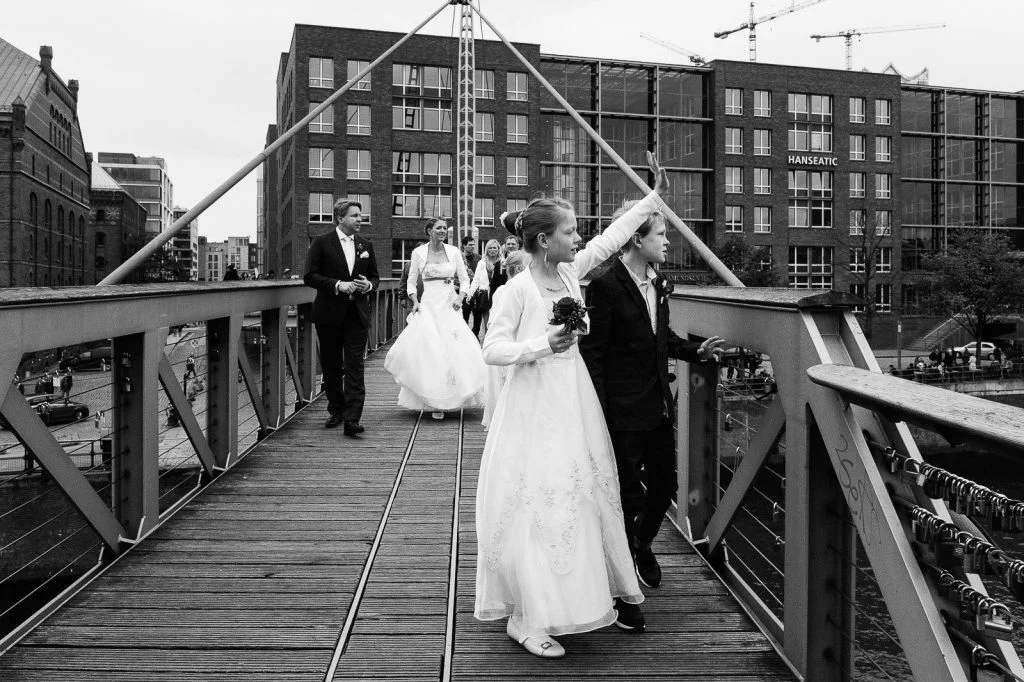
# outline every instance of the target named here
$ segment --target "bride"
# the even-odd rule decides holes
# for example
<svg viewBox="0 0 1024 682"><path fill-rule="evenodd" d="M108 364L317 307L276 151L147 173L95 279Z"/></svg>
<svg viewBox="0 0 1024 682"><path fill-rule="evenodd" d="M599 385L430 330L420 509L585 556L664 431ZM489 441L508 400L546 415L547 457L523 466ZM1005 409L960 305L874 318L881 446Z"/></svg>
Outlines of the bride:
<svg viewBox="0 0 1024 682"><path fill-rule="evenodd" d="M476 504L478 551L475 616L483 621L508 617L507 634L534 655L553 659L566 653L552 635L580 633L615 623L624 629L643 630L636 605L643 601L625 534L614 452L599 400L576 344L576 332L551 323L553 303L564 298L581 299L579 279L618 250L661 203L657 196L668 188L667 176L649 153L650 168L658 180L654 191L579 250L576 216L570 204L560 199L533 200L524 211L505 217L506 227L513 229L532 258L528 271L508 281L493 308L483 351L487 364L512 366L494 407L481 463Z"/></svg>
<svg viewBox="0 0 1024 682"><path fill-rule="evenodd" d="M445 411L478 406L482 403L482 397L487 371L483 362L479 343L465 323L459 311L471 284L459 249L445 243L448 227L443 219L433 218L428 220L425 230L429 242L416 248L412 253L407 289L412 308L407 325L387 354L384 365L401 387L397 405L413 410L431 410L434 419L442 419ZM417 284L421 276L423 283L423 298L418 301ZM454 282L458 278L460 294L456 293Z"/></svg>

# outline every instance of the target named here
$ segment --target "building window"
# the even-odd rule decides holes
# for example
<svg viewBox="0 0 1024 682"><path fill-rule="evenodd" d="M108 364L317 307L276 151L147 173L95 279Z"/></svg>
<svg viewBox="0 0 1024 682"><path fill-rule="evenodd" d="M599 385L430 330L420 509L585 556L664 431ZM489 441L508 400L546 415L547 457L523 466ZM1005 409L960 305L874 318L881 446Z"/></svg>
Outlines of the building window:
<svg viewBox="0 0 1024 682"><path fill-rule="evenodd" d="M809 120L809 97L807 94L795 93L789 93L787 100L787 108L790 118L794 120Z"/></svg>
<svg viewBox="0 0 1024 682"><path fill-rule="evenodd" d="M875 123L878 125L889 125L891 122L891 100L885 99L875 99Z"/></svg>
<svg viewBox="0 0 1024 682"><path fill-rule="evenodd" d="M311 133L334 133L333 105L330 105L308 124L308 131ZM310 113L322 103L317 102L309 102L309 109Z"/></svg>
<svg viewBox="0 0 1024 682"><path fill-rule="evenodd" d="M850 258L849 271L852 273L866 273L866 268L863 248L854 247L850 249Z"/></svg>
<svg viewBox="0 0 1024 682"><path fill-rule="evenodd" d="M878 236L891 236L892 223L891 218L892 213L888 210L875 210L875 234Z"/></svg>
<svg viewBox="0 0 1024 682"><path fill-rule="evenodd" d="M334 178L334 158L333 149L313 147L309 149L309 177L314 178Z"/></svg>
<svg viewBox="0 0 1024 682"><path fill-rule="evenodd" d="M875 199L891 199L891 174L875 173Z"/></svg>
<svg viewBox="0 0 1024 682"><path fill-rule="evenodd" d="M352 201L358 203L361 208L361 223L368 224L372 222L371 205L371 196L368 194L357 194L349 193L346 197L348 201Z"/></svg>
<svg viewBox="0 0 1024 682"><path fill-rule="evenodd" d="M831 124L810 124L810 151L817 152L829 153L833 151L832 136L832 128Z"/></svg>
<svg viewBox="0 0 1024 682"><path fill-rule="evenodd" d="M475 161L475 182L479 184L494 184L495 180L494 175L494 156L486 155L477 155Z"/></svg>
<svg viewBox="0 0 1024 682"><path fill-rule="evenodd" d="M528 199L506 199L506 211L510 213L525 210L528 204Z"/></svg>
<svg viewBox="0 0 1024 682"><path fill-rule="evenodd" d="M771 117L771 95L770 91L764 90L754 90L754 117Z"/></svg>
<svg viewBox="0 0 1024 682"><path fill-rule="evenodd" d="M350 81L360 72L369 66L369 61L363 60L350 60L347 61L347 80ZM371 73L367 72L352 88L354 90L362 90L369 91L371 88Z"/></svg>
<svg viewBox="0 0 1024 682"><path fill-rule="evenodd" d="M866 222L866 212L862 209L851 209L849 212L849 236L860 236L864 234Z"/></svg>
<svg viewBox="0 0 1024 682"><path fill-rule="evenodd" d="M422 239L394 239L391 244L392 258L392 277L400 278L406 265L410 262L412 251L421 243Z"/></svg>
<svg viewBox="0 0 1024 682"><path fill-rule="evenodd" d="M743 90L735 88L725 88L725 113L728 115L743 115Z"/></svg>
<svg viewBox="0 0 1024 682"><path fill-rule="evenodd" d="M347 110L347 134L352 135L371 135L371 130L370 121L371 109L369 105L348 105Z"/></svg>
<svg viewBox="0 0 1024 682"><path fill-rule="evenodd" d="M771 131L767 129L754 129L754 155L767 156L771 156Z"/></svg>
<svg viewBox="0 0 1024 682"><path fill-rule="evenodd" d="M451 187L395 185L393 189L392 198L392 215L396 217L438 217L449 218L452 214Z"/></svg>
<svg viewBox="0 0 1024 682"><path fill-rule="evenodd" d="M849 196L852 198L865 198L865 174L861 172L849 172Z"/></svg>
<svg viewBox="0 0 1024 682"><path fill-rule="evenodd" d="M880 247L877 252L876 272L881 273L890 273L892 270L892 253L893 249L890 247Z"/></svg>
<svg viewBox="0 0 1024 682"><path fill-rule="evenodd" d="M809 151L810 129L810 124L797 122L789 122L788 127L788 149L791 151Z"/></svg>
<svg viewBox="0 0 1024 682"><path fill-rule="evenodd" d="M417 97L393 97L393 129L418 130L440 132L450 132L452 128L452 114L449 100L433 99L424 99Z"/></svg>
<svg viewBox="0 0 1024 682"><path fill-rule="evenodd" d="M850 109L849 120L852 123L865 123L865 99L861 97L849 97L849 111Z"/></svg>
<svg viewBox="0 0 1024 682"><path fill-rule="evenodd" d="M330 88L334 88L334 76L333 59L317 57L309 57L309 87Z"/></svg>
<svg viewBox="0 0 1024 682"><path fill-rule="evenodd" d="M526 144L528 141L528 117L525 115L507 114L507 131L506 142L513 143Z"/></svg>
<svg viewBox="0 0 1024 682"><path fill-rule="evenodd" d="M726 193L743 193L742 168L738 167L726 167Z"/></svg>
<svg viewBox="0 0 1024 682"><path fill-rule="evenodd" d="M452 183L452 158L450 154L425 153L413 152L397 152L393 153L393 182L398 183L448 184Z"/></svg>
<svg viewBox="0 0 1024 682"><path fill-rule="evenodd" d="M423 102L423 131L446 132L452 132L452 110L450 104L444 100L425 99Z"/></svg>
<svg viewBox="0 0 1024 682"><path fill-rule="evenodd" d="M725 154L743 154L742 128L727 127L725 130Z"/></svg>
<svg viewBox="0 0 1024 682"><path fill-rule="evenodd" d="M494 199L489 197L474 197L473 220L474 226L481 227L486 227L494 225Z"/></svg>
<svg viewBox="0 0 1024 682"><path fill-rule="evenodd" d="M475 70L474 75L474 93L476 98L483 99L495 99L494 78L494 70Z"/></svg>
<svg viewBox="0 0 1024 682"><path fill-rule="evenodd" d="M726 214L725 219L726 232L734 233L743 231L743 207L739 206L732 206L726 205L725 210Z"/></svg>
<svg viewBox="0 0 1024 682"><path fill-rule="evenodd" d="M891 146L892 138L885 136L879 136L875 138L875 161L880 162L887 162L891 161Z"/></svg>
<svg viewBox="0 0 1024 682"><path fill-rule="evenodd" d="M891 302L891 284L884 283L880 283L876 285L875 294L875 311L878 313L890 313L892 309Z"/></svg>
<svg viewBox="0 0 1024 682"><path fill-rule="evenodd" d="M507 72L507 99L511 101L528 101L528 74L520 72Z"/></svg>
<svg viewBox="0 0 1024 682"><path fill-rule="evenodd" d="M811 108L810 117L812 121L827 123L831 123L832 119L832 97L825 95L810 95Z"/></svg>
<svg viewBox="0 0 1024 682"><path fill-rule="evenodd" d="M97 232L95 235L95 245L98 247L105 247L105 232Z"/></svg>
<svg viewBox="0 0 1024 682"><path fill-rule="evenodd" d="M771 169L767 168L754 168L754 194L763 195L771 194Z"/></svg>
<svg viewBox="0 0 1024 682"><path fill-rule="evenodd" d="M528 185L528 159L524 157L507 157L507 185Z"/></svg>
<svg viewBox="0 0 1024 682"><path fill-rule="evenodd" d="M865 160L865 135L849 135L850 149L850 161L861 161Z"/></svg>
<svg viewBox="0 0 1024 682"><path fill-rule="evenodd" d="M754 209L754 233L759 234L766 234L771 233L771 207L757 206Z"/></svg>
<svg viewBox="0 0 1024 682"><path fill-rule="evenodd" d="M309 193L309 222L333 222L333 194L329 193Z"/></svg>
<svg viewBox="0 0 1024 682"><path fill-rule="evenodd" d="M347 179L354 180L369 180L371 177L371 155L369 150L355 150L349 149L347 155L348 159L347 170Z"/></svg>
<svg viewBox="0 0 1024 682"><path fill-rule="evenodd" d="M474 139L481 142L494 142L494 113L475 112Z"/></svg>
<svg viewBox="0 0 1024 682"><path fill-rule="evenodd" d="M833 174L829 171L814 171L797 170L789 172L789 227L832 228L832 182Z"/></svg>
<svg viewBox="0 0 1024 682"><path fill-rule="evenodd" d="M790 287L803 289L810 288L821 288L828 289L832 288L833 262L833 247L813 246L789 246L788 282Z"/></svg>

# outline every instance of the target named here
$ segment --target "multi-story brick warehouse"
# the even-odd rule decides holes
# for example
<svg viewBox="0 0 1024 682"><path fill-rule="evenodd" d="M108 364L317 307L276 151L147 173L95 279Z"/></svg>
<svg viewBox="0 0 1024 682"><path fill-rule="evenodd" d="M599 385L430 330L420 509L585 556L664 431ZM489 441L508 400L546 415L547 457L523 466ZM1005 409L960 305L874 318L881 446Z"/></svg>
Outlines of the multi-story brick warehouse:
<svg viewBox="0 0 1024 682"><path fill-rule="evenodd" d="M668 203L704 241L715 244L740 234L751 245L771 247L771 265L783 284L857 291L874 299L883 322L878 330L888 342L894 313L921 314L919 272L922 253L943 247L951 230L962 227L1011 229L1024 238L1024 220L1018 195L1024 188L1024 95L902 84L898 75L724 61L704 67L638 63L540 54L537 45L519 49L635 170L645 175L644 151L655 149L673 184ZM422 215L451 216L454 184L449 174L424 172L416 163L449 169L457 147L451 128L457 47L455 38L417 36L336 104L327 130L321 121L284 148L268 169L266 205L278 200L278 212L267 209L268 245L280 233L278 254L268 253L268 267L300 272L307 240L329 227L329 199L345 196L371 197L369 234L376 242L381 271L396 273L421 234ZM575 205L584 235L593 234L622 201L640 194L534 79L521 76L523 68L500 43L477 41L477 224L490 225L490 217L540 192L565 197ZM278 83L278 131L283 131L344 82L393 43L399 34L297 25L291 51L282 57ZM668 269L703 271L674 233ZM876 273L865 292L864 253L872 253ZM515 116L526 116L524 140L508 124ZM509 158L527 159L523 175ZM419 155L439 153L447 162ZM421 79L410 87L410 73ZM377 84L391 76L391 87Z"/></svg>
<svg viewBox="0 0 1024 682"><path fill-rule="evenodd" d="M79 86L76 80L63 81L52 68L53 52L49 46L41 46L38 61L0 38L0 286L54 286L92 284L94 271L90 263L87 268L90 166L85 153L77 112Z"/></svg>

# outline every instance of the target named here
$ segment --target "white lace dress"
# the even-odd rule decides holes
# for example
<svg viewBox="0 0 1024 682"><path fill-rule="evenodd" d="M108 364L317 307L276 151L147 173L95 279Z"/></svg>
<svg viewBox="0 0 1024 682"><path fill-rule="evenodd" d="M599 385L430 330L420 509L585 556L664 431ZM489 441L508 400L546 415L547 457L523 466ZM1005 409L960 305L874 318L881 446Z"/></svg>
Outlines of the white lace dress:
<svg viewBox="0 0 1024 682"><path fill-rule="evenodd" d="M488 364L512 366L494 405L480 470L476 507L478 551L475 616L486 621L511 615L527 631L558 635L592 630L614 622L613 596L635 604L643 601L625 535L614 455L600 403L577 346L564 353L553 354L547 342L552 303L528 270L508 282L491 312L491 324L484 342L484 359ZM652 193L577 253L574 263L561 264L558 271L573 297L582 299L578 279L615 252L658 205Z"/></svg>
<svg viewBox="0 0 1024 682"><path fill-rule="evenodd" d="M464 292L470 286L466 269L458 249L444 244L448 261L444 263L427 263L427 244L414 249L409 276L409 293L415 295L418 278L422 275L424 289L418 312L408 315L408 324L387 354L384 365L400 386L398 405L414 410L446 411L482 405L487 368L483 361L479 342L453 305L458 299L454 285L456 275Z"/></svg>

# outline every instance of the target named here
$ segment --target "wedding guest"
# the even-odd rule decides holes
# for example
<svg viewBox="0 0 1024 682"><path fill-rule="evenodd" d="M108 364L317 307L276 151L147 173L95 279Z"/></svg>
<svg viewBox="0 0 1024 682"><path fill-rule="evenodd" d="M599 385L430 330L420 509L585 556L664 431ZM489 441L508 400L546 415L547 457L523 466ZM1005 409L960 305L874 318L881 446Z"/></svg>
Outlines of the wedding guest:
<svg viewBox="0 0 1024 682"><path fill-rule="evenodd" d="M532 654L547 658L563 657L565 650L552 636L585 632L618 622L630 628L625 610L616 611L615 604L638 604L643 601L625 534L612 446L599 400L575 342L588 323L578 280L624 245L631 235L662 203L658 196L669 187L666 174L648 154L657 189L580 250L576 216L570 203L559 199L534 199L524 211L506 215L505 225L518 236L532 258L528 271L508 282L493 313L483 352L487 364L512 366L491 418L480 469L476 508L478 552L474 616L484 621L508 617L507 634Z"/></svg>
<svg viewBox="0 0 1024 682"><path fill-rule="evenodd" d="M448 227L443 219L431 218L424 227L429 242L413 250L406 290L412 306L408 324L387 354L384 365L402 387L399 393L398 405L413 410L429 410L435 419L444 419L444 411L479 406L482 402L486 370L478 341L461 318L459 308L465 305L470 283L464 262L457 248L445 243ZM423 287L422 300L417 293L417 283L422 276ZM455 277L459 282L459 294L455 289Z"/></svg>
<svg viewBox="0 0 1024 682"><path fill-rule="evenodd" d="M475 313L479 314L481 321L480 328L486 333L487 323L492 302L491 281L501 269L501 262L502 256L500 243L493 238L487 242L483 255L477 265L469 291L469 300L474 309Z"/></svg>
<svg viewBox="0 0 1024 682"><path fill-rule="evenodd" d="M466 235L461 239L462 256L466 269L468 273L475 273L481 257L476 252L476 242L472 236ZM481 321L481 316L474 311L471 306L463 306L462 311L462 315L465 322L469 324L470 317L472 314L473 321L472 325L474 335L479 337ZM465 294L466 289L462 288L460 291Z"/></svg>
<svg viewBox="0 0 1024 682"><path fill-rule="evenodd" d="M508 374L508 367L501 365L488 365L488 379L485 385L484 400L484 411L481 424L487 429L498 396ZM530 255L523 251L513 251L503 262L509 280L524 271L529 264ZM493 304L496 305L504 295L506 291L504 287L500 287L493 293Z"/></svg>
<svg viewBox="0 0 1024 682"><path fill-rule="evenodd" d="M700 343L681 339L670 327L668 298L674 286L654 268L665 262L668 243L664 216L656 211L633 233L607 272L591 281L586 292L591 321L590 333L580 340L580 348L605 414L616 459L626 534L631 544L637 575L646 587L657 588L663 575L651 546L677 490L674 420L675 405L668 370L669 357L697 364L722 357L724 341L715 335ZM759 361L741 351L739 365L752 377ZM637 202L628 202L613 214L613 221L626 213ZM643 618L637 606L631 619L642 630Z"/></svg>

